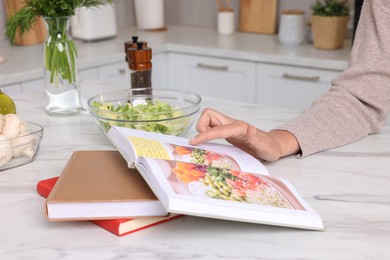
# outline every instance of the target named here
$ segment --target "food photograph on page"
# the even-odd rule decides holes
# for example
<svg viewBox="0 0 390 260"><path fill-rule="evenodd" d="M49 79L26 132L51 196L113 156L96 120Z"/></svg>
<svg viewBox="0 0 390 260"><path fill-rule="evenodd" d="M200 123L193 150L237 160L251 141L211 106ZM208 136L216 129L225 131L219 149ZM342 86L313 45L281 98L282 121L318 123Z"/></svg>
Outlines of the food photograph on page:
<svg viewBox="0 0 390 260"><path fill-rule="evenodd" d="M165 169L166 177L170 185L177 194L186 195L203 198L217 199L222 200L255 204L265 206L298 210L306 210L303 206L284 183L278 179L266 176L215 167L185 162L169 161L159 161L160 166Z"/></svg>
<svg viewBox="0 0 390 260"><path fill-rule="evenodd" d="M194 147L182 146L177 145L169 144L173 149L172 153L175 160L179 161L188 162L216 167L227 169L241 170L237 162L231 157L227 155L216 153L209 151Z"/></svg>

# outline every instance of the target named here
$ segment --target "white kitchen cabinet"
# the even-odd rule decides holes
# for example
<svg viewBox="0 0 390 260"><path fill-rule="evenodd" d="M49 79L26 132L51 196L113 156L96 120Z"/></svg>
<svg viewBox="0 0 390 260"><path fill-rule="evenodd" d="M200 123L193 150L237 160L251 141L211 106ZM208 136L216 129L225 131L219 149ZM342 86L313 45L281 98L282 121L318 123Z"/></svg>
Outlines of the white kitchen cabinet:
<svg viewBox="0 0 390 260"><path fill-rule="evenodd" d="M22 84L20 83L16 83L18 84L14 84L3 86L0 85L0 87L1 91L5 93L10 95L14 95L21 94L22 92Z"/></svg>
<svg viewBox="0 0 390 260"><path fill-rule="evenodd" d="M100 80L117 84L125 84L123 85L129 84L128 73L129 73L128 64L124 60L119 62L101 66L97 67L98 73L98 79ZM168 88L166 85L167 75L168 71L166 67L166 62L167 54L161 53L152 56L152 87L161 88Z"/></svg>
<svg viewBox="0 0 390 260"><path fill-rule="evenodd" d="M169 57L169 53L160 53L158 54L153 54L152 59L152 87L155 88L172 88L168 83L168 65L167 67Z"/></svg>
<svg viewBox="0 0 390 260"><path fill-rule="evenodd" d="M99 80L117 84L126 84L127 82L126 69L127 71L127 64L124 60L119 62L98 67Z"/></svg>
<svg viewBox="0 0 390 260"><path fill-rule="evenodd" d="M327 92L331 85L331 81L341 73L341 71L335 71L289 66L264 64L258 63L257 66L257 103L267 105L289 108L300 111L310 107L313 101L324 93Z"/></svg>
<svg viewBox="0 0 390 260"><path fill-rule="evenodd" d="M97 80L99 79L99 75L98 68L96 67L91 67L93 68L88 68L80 70L79 77L81 82L86 81L93 80Z"/></svg>
<svg viewBox="0 0 390 260"><path fill-rule="evenodd" d="M37 92L39 91L43 92L44 90L44 83L43 78L39 78L32 80L23 82L21 85L22 92L25 93ZM90 68L86 69L80 70L80 75L79 73L81 83L84 80L97 80L98 78L98 72L97 68Z"/></svg>
<svg viewBox="0 0 390 260"><path fill-rule="evenodd" d="M256 64L253 62L249 62L219 58L214 58L202 56L196 56L183 54L171 53L171 59L173 71L169 72L174 74L173 81L174 88L191 91L201 95L216 97L231 100L250 102L256 102Z"/></svg>
<svg viewBox="0 0 390 260"><path fill-rule="evenodd" d="M31 81L26 81L22 83L22 93L28 93L41 91L43 94L44 90L44 83L43 78L37 78L39 79L29 80Z"/></svg>

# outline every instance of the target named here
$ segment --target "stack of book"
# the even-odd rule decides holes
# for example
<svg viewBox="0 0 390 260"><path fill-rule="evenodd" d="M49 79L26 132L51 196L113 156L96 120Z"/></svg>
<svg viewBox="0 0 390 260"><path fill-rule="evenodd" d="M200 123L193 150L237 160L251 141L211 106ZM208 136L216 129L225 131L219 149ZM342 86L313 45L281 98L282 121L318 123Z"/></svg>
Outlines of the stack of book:
<svg viewBox="0 0 390 260"><path fill-rule="evenodd" d="M72 155L60 176L40 181L37 185L37 190L40 195L47 198L45 204L45 214L50 221L90 220L95 224L119 236L125 235L175 219L182 215L176 214L168 214L136 170L127 168L127 163L117 151L75 151Z"/></svg>
<svg viewBox="0 0 390 260"><path fill-rule="evenodd" d="M91 220L91 222L118 236L122 236L154 226L177 218L183 215L173 214L169 214L168 216L158 217L142 217L134 218L98 220ZM53 177L55 178L46 179L38 182L37 186L37 190L40 195L44 197L48 197L59 177Z"/></svg>
<svg viewBox="0 0 390 260"><path fill-rule="evenodd" d="M270 176L263 164L258 160L234 146L214 143L205 143L195 147L189 144L189 139L112 126L107 135L118 151L75 151L59 177L38 182L38 192L47 198L45 204L47 218L52 221L89 220L117 235L122 235L187 215L307 229L320 230L324 228L320 217L302 198L287 180Z"/></svg>

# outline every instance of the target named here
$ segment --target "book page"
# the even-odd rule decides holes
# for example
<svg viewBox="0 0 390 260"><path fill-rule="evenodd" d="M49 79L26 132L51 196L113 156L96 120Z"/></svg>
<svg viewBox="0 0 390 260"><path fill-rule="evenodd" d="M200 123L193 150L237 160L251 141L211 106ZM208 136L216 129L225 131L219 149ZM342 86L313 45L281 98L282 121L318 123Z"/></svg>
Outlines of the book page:
<svg viewBox="0 0 390 260"><path fill-rule="evenodd" d="M172 155L170 150L169 152L169 148L159 141L145 138L133 136L128 136L128 141L129 139L132 144L134 149L137 156L148 157L160 159L172 159Z"/></svg>
<svg viewBox="0 0 390 260"><path fill-rule="evenodd" d="M278 208L297 210L307 210L298 195L287 182L281 179L265 175L225 169L191 163L166 160L158 160L146 157L145 161L149 166L151 172L156 173L156 167L161 171L160 176L164 176L165 181L160 183L168 184L170 188L175 194L212 200L223 200L233 202L254 204Z"/></svg>
<svg viewBox="0 0 390 260"><path fill-rule="evenodd" d="M320 217L303 199L289 183L283 179L260 174L219 168L205 165L144 157L140 157L136 167L168 212L205 217L263 224L285 226L323 231L324 227Z"/></svg>
<svg viewBox="0 0 390 260"><path fill-rule="evenodd" d="M166 135L119 127L112 127L108 134L123 136L122 140L128 141L135 153L136 157L148 157L162 159L166 159L178 161L189 162L242 171L255 172L268 175L268 171L260 161L238 148L231 145L220 144L208 142L197 146L196 147L189 145L189 139L175 136ZM124 147L120 143L115 146Z"/></svg>

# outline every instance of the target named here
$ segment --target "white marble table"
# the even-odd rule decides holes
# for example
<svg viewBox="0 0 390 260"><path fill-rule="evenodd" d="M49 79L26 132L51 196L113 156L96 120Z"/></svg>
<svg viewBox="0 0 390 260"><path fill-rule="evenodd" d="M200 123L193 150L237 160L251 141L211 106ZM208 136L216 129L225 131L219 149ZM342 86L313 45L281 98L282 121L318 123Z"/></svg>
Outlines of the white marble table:
<svg viewBox="0 0 390 260"><path fill-rule="evenodd" d="M38 158L33 163L0 173L0 259L187 259L352 259L356 260L379 259L390 259L390 127L386 125L381 134L371 136L355 143L303 159L287 158L266 165L272 175L284 177L290 181L313 208L321 215L326 226L326 231L308 231L286 228L186 216L179 219L122 237L118 237L89 222L73 222L51 223L45 219L43 211L44 199L36 193L36 184L39 180L59 175L73 150L86 149L115 149L100 132L87 112L71 117L61 118L47 116L43 111L43 93L34 93L15 97L18 112L23 118L44 125L45 131ZM211 106L232 116L241 118L267 130L296 115L291 111L207 98L204 98L203 106ZM86 95L98 90L99 86L92 90L89 85L83 87ZM188 133L189 137L194 134L193 130Z"/></svg>

